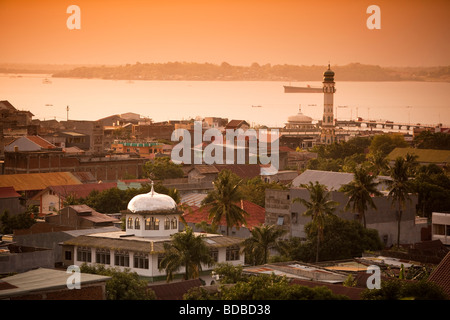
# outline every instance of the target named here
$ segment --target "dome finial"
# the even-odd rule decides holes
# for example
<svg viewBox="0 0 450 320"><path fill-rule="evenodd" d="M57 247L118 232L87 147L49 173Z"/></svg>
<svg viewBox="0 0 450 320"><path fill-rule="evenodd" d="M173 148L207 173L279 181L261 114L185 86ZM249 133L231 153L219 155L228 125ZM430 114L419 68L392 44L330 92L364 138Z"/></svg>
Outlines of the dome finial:
<svg viewBox="0 0 450 320"><path fill-rule="evenodd" d="M152 180L151 185L151 194L153 197L154 193L154 183Z"/></svg>

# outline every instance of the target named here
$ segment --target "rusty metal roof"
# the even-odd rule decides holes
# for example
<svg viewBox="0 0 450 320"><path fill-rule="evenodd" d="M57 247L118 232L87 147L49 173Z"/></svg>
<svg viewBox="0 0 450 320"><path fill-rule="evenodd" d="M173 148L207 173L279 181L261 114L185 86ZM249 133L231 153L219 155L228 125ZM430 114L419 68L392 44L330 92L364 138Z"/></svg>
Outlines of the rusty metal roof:
<svg viewBox="0 0 450 320"><path fill-rule="evenodd" d="M43 190L49 186L68 185L79 184L83 183L70 172L51 172L49 173L40 173L20 174L16 174L0 175L0 187L5 187L12 186L16 191Z"/></svg>

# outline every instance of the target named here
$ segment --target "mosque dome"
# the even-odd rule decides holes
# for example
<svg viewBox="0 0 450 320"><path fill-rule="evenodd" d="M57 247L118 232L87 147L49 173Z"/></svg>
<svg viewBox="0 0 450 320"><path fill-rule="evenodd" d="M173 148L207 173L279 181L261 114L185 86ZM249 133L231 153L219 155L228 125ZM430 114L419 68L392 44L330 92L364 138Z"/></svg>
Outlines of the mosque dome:
<svg viewBox="0 0 450 320"><path fill-rule="evenodd" d="M323 76L324 82L334 82L334 77L335 75L334 70L333 72L330 68L330 65L328 65L328 69L323 73Z"/></svg>
<svg viewBox="0 0 450 320"><path fill-rule="evenodd" d="M311 117L307 116L302 113L300 108L299 107L299 112L295 115L293 115L288 117L288 123L311 123L313 119Z"/></svg>
<svg viewBox="0 0 450 320"><path fill-rule="evenodd" d="M173 198L167 195L155 192L152 184L152 188L149 193L137 195L130 200L127 207L128 211L132 213L141 214L159 214L164 213L171 214L177 212L177 205Z"/></svg>

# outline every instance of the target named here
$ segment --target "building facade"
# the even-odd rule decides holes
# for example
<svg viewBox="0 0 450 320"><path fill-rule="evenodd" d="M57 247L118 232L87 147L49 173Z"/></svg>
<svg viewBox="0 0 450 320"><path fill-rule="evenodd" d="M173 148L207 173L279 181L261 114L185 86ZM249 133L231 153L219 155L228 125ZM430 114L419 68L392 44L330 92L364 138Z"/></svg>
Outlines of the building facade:
<svg viewBox="0 0 450 320"><path fill-rule="evenodd" d="M147 194L136 195L129 203L125 216L126 226L125 231L119 231L93 234L80 236L63 243L63 261L64 265L98 264L102 264L108 267L126 268L152 280L164 279L166 275L165 270L160 270L160 264L165 252L164 243L172 241L170 236L179 231L179 223L178 218L181 213L172 198L166 195L156 193L153 189ZM244 264L244 254L240 252L242 239L215 234L206 234L202 233L205 244L210 248L211 255L216 262L226 262L236 265ZM213 267L202 266L202 270L209 270ZM179 268L179 274L184 273L184 268Z"/></svg>

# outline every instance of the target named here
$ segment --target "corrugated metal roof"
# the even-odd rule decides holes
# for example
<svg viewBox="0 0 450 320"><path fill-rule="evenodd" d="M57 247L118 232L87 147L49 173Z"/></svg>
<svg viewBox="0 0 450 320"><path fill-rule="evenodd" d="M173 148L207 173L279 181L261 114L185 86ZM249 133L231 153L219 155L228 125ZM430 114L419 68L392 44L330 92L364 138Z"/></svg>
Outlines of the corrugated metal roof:
<svg viewBox="0 0 450 320"><path fill-rule="evenodd" d="M2 279L1 281L6 282L16 287L14 288L4 290L0 290L0 298L15 296L41 291L61 289L67 289L67 280L69 275L66 271L42 268L33 270L8 277ZM85 273L81 273L80 278L81 286L88 284L99 282L103 282L111 279L111 277Z"/></svg>
<svg viewBox="0 0 450 320"><path fill-rule="evenodd" d="M78 179L70 172L53 172L49 173L40 173L20 174L16 174L0 175L0 187L12 186L16 191L39 190L43 190L49 186L66 185L81 184L82 182Z"/></svg>
<svg viewBox="0 0 450 320"><path fill-rule="evenodd" d="M353 179L354 175L353 173L313 170L308 169L297 177L292 181L292 187L299 187L303 184L309 184L309 182L315 183L317 181L321 184L325 185L328 189L330 191L334 190L335 191L339 190L343 185L350 183ZM375 179L381 182L384 180L389 180L391 177L383 176L379 176ZM380 191L385 189L384 183L380 183L378 187Z"/></svg>

